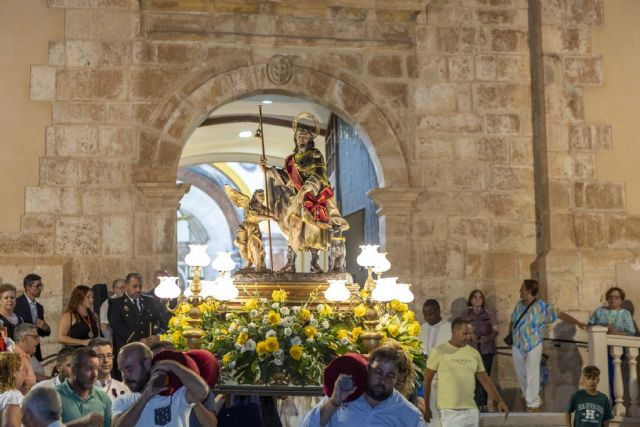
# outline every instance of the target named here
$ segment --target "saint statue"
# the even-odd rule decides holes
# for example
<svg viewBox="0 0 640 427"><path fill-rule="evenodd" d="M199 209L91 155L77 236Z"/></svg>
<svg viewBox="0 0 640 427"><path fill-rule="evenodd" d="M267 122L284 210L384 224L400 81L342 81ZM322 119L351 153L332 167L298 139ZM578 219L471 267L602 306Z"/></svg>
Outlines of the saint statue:
<svg viewBox="0 0 640 427"><path fill-rule="evenodd" d="M319 122L312 113L301 113L293 120L293 126L295 147L292 154L286 158L284 169L267 166L265 157L261 157L260 165L270 181L270 204L279 225L288 240L287 262L281 272L295 272L295 261L299 250L307 250L311 251L311 272L316 273L322 272L319 262L319 251L328 247L331 241L332 233L339 233L350 228L347 222L341 215L336 204L333 190L327 178L325 161L321 152L315 148L314 139L319 133ZM301 118L313 121L314 129L300 123Z"/></svg>
<svg viewBox="0 0 640 427"><path fill-rule="evenodd" d="M244 210L244 218L237 230L234 245L239 248L242 258L248 262L242 269L249 269L254 265L256 271L265 271L265 252L263 248L262 235L259 226L259 222L267 220L275 220L276 218L270 215L268 208L264 205L265 191L261 189L256 190L251 198L227 185L225 185L225 191L235 206Z"/></svg>

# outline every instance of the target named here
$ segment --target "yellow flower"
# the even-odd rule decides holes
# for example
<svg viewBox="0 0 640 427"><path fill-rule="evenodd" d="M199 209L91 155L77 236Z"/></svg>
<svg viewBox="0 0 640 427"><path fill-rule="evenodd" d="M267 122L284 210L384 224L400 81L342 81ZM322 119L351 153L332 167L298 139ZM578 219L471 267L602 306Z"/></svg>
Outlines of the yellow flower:
<svg viewBox="0 0 640 427"><path fill-rule="evenodd" d="M258 307L258 302L256 299L252 298L253 299L247 299L249 300L245 301L245 308L248 310L257 309Z"/></svg>
<svg viewBox="0 0 640 427"><path fill-rule="evenodd" d="M391 325L388 325L387 329L389 333L392 337L396 337L399 333L399 329L397 325L393 324L389 324Z"/></svg>
<svg viewBox="0 0 640 427"><path fill-rule="evenodd" d="M270 324L274 325L279 323L281 319L280 314L273 310L270 310L267 316L268 320Z"/></svg>
<svg viewBox="0 0 640 427"><path fill-rule="evenodd" d="M176 345L180 342L181 336L181 332L179 331L174 331L171 335L171 342L175 345Z"/></svg>
<svg viewBox="0 0 640 427"><path fill-rule="evenodd" d="M401 303L401 305L399 307L399 312L403 313L408 311L408 305L405 303Z"/></svg>
<svg viewBox="0 0 640 427"><path fill-rule="evenodd" d="M240 333L236 341L238 344L243 345L247 342L248 338L248 334L246 333Z"/></svg>
<svg viewBox="0 0 640 427"><path fill-rule="evenodd" d="M169 335L165 334L160 334L159 337L160 341L168 341L170 339Z"/></svg>
<svg viewBox="0 0 640 427"><path fill-rule="evenodd" d="M351 332L352 335L351 336L352 341L357 341L363 331L361 327L357 326L359 327L354 327Z"/></svg>
<svg viewBox="0 0 640 427"><path fill-rule="evenodd" d="M348 331L344 329L340 329L336 334L337 339L341 339L349 337L348 336Z"/></svg>
<svg viewBox="0 0 640 427"><path fill-rule="evenodd" d="M407 311L403 313L402 317L404 321L409 322L413 321L415 318L414 312L412 311Z"/></svg>
<svg viewBox="0 0 640 427"><path fill-rule="evenodd" d="M367 291L366 291L363 289L362 288L359 292L362 299L366 299L369 295L368 295Z"/></svg>
<svg viewBox="0 0 640 427"><path fill-rule="evenodd" d="M170 323L173 328L177 328L180 327L180 318L176 316L175 316L170 319Z"/></svg>
<svg viewBox="0 0 640 427"><path fill-rule="evenodd" d="M390 303L391 308L395 311L398 312L400 311L400 308L402 304L400 301L393 299Z"/></svg>
<svg viewBox="0 0 640 427"><path fill-rule="evenodd" d="M265 341L261 341L256 344L256 353L260 356L264 355L268 350L267 351L267 346Z"/></svg>
<svg viewBox="0 0 640 427"><path fill-rule="evenodd" d="M274 302L278 302L282 303L286 302L287 298L287 292L283 290L274 290L272 293L272 298Z"/></svg>
<svg viewBox="0 0 640 427"><path fill-rule="evenodd" d="M313 326L307 326L304 328L304 332L306 336L310 338L314 337L317 331Z"/></svg>
<svg viewBox="0 0 640 427"><path fill-rule="evenodd" d="M387 333L384 331L381 332L382 338L382 343L386 343L388 336L387 338Z"/></svg>
<svg viewBox="0 0 640 427"><path fill-rule="evenodd" d="M198 306L198 311L199 309L200 313L204 313L208 311L209 309L206 303L203 303Z"/></svg>
<svg viewBox="0 0 640 427"><path fill-rule="evenodd" d="M231 362L232 357L232 353L230 352L224 355L222 359L223 364L227 365L228 364Z"/></svg>
<svg viewBox="0 0 640 427"><path fill-rule="evenodd" d="M289 351L289 352L291 356L294 360L300 360L300 359L302 356L303 350L301 346L297 345L292 345Z"/></svg>
<svg viewBox="0 0 640 427"><path fill-rule="evenodd" d="M309 320L311 315L310 311L308 309L304 308L300 310L300 319L304 321Z"/></svg>
<svg viewBox="0 0 640 427"><path fill-rule="evenodd" d="M271 336L266 339L265 343L267 351L272 352L278 351L280 347L277 338L273 336Z"/></svg>
<svg viewBox="0 0 640 427"><path fill-rule="evenodd" d="M187 303L184 303L180 305L179 309L179 313L182 314L187 314L191 309L191 305Z"/></svg>
<svg viewBox="0 0 640 427"><path fill-rule="evenodd" d="M412 336L418 336L420 332L421 328L421 327L419 323L420 322L414 321L413 322L409 324L407 328L407 332Z"/></svg>
<svg viewBox="0 0 640 427"><path fill-rule="evenodd" d="M189 327L189 317L181 317L179 321L179 326L183 328Z"/></svg>
<svg viewBox="0 0 640 427"><path fill-rule="evenodd" d="M321 315L328 316L332 314L333 310L328 304L324 304L323 307L322 311L320 313Z"/></svg>
<svg viewBox="0 0 640 427"><path fill-rule="evenodd" d="M354 308L354 315L357 317L361 317L365 316L367 309L365 305L364 304L360 304L355 307Z"/></svg>

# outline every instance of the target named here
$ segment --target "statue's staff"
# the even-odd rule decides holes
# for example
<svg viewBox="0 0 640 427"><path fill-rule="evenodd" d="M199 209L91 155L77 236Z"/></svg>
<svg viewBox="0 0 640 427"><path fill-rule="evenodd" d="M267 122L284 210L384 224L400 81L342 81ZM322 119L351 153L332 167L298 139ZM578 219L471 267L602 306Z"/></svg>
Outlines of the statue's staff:
<svg viewBox="0 0 640 427"><path fill-rule="evenodd" d="M263 123L262 112L262 105L258 105L259 113L259 132L261 140L262 152L262 158L266 159L264 139ZM272 239L271 234L270 219L267 222L269 247L270 263L271 270L273 270L273 262ZM268 212L270 212L269 191L267 172L265 168L264 172L265 192L266 203Z"/></svg>

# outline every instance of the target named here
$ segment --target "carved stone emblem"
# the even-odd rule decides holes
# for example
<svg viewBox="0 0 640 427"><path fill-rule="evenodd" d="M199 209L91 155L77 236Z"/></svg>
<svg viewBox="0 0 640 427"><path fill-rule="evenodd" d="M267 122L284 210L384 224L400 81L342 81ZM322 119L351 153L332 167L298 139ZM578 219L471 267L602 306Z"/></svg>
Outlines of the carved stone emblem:
<svg viewBox="0 0 640 427"><path fill-rule="evenodd" d="M293 65L291 61L288 57L281 55L274 55L270 60L267 66L267 77L271 83L279 85L283 85L287 83L291 80L293 73Z"/></svg>

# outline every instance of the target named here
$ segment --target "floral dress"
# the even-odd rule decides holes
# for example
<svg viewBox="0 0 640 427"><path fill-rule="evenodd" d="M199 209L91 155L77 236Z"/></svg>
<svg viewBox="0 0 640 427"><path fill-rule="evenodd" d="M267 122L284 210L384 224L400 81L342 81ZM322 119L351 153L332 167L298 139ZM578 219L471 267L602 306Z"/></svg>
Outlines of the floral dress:
<svg viewBox="0 0 640 427"><path fill-rule="evenodd" d="M613 310L606 307L600 307L592 314L588 322L588 325L596 325L600 326L611 327L619 331L622 331L631 336L635 335L636 329L630 312L623 308Z"/></svg>

